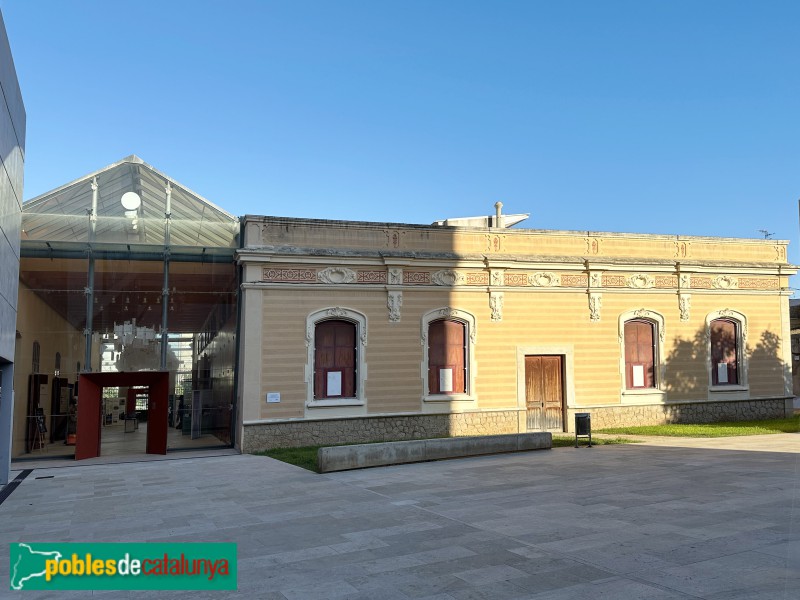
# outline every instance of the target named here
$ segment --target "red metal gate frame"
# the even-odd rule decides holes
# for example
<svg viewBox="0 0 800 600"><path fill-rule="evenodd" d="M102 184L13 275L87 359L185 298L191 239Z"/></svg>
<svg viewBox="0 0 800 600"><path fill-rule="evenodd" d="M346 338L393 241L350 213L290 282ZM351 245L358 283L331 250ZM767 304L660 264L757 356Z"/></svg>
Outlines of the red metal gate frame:
<svg viewBox="0 0 800 600"><path fill-rule="evenodd" d="M102 389L106 387L120 387L147 386L149 390L149 400L146 453L151 454L166 454L167 448L169 375L167 371L144 371L138 372L104 373L87 373L79 375L79 387L77 421L77 434L75 460L81 460L100 456Z"/></svg>

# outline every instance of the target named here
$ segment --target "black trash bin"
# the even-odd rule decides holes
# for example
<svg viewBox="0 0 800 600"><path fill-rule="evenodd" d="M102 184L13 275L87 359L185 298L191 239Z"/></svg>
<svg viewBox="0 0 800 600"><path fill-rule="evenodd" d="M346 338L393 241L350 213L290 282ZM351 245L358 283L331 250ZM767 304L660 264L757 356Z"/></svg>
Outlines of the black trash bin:
<svg viewBox="0 0 800 600"><path fill-rule="evenodd" d="M578 441L579 437L588 438L588 447L592 447L591 438L591 417L590 413L575 413L575 447L579 448Z"/></svg>

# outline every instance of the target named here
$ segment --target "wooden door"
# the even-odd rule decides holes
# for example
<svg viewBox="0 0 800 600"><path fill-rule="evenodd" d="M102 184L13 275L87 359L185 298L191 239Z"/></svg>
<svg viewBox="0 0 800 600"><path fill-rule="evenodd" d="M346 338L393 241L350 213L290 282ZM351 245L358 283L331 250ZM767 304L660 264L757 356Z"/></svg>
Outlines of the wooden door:
<svg viewBox="0 0 800 600"><path fill-rule="evenodd" d="M525 356L526 402L528 430L564 430L562 370L562 356Z"/></svg>

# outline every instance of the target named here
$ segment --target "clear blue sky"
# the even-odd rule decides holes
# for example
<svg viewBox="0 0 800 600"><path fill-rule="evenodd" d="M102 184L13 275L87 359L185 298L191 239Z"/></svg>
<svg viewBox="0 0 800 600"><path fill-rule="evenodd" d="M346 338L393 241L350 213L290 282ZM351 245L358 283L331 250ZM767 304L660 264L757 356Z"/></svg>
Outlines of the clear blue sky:
<svg viewBox="0 0 800 600"><path fill-rule="evenodd" d="M494 201L503 200L506 212L531 212L526 227L756 237L760 228L793 242L789 259L799 264L797 203L800 196L800 2L662 1L464 1L166 1L0 0L26 105L28 120L25 197L32 197L133 153L232 213L427 223L445 217L490 214Z"/></svg>

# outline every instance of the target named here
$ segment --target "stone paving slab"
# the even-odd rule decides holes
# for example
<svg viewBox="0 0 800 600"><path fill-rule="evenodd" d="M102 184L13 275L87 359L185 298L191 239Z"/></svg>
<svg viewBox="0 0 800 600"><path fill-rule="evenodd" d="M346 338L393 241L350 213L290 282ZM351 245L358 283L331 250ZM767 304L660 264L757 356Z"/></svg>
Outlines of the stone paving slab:
<svg viewBox="0 0 800 600"><path fill-rule="evenodd" d="M17 596L8 590L8 542L229 541L239 544L239 592L96 592L101 598L249 598L281 600L319 598L402 600L420 598L428 600L532 598L539 600L583 599L753 599L786 600L800 597L800 455L791 449L777 453L770 439L770 449L728 450L717 447L670 447L639 444L469 458L319 475L264 457L239 455L34 470L0 507L0 598ZM25 598L87 598L90 592L24 593Z"/></svg>

